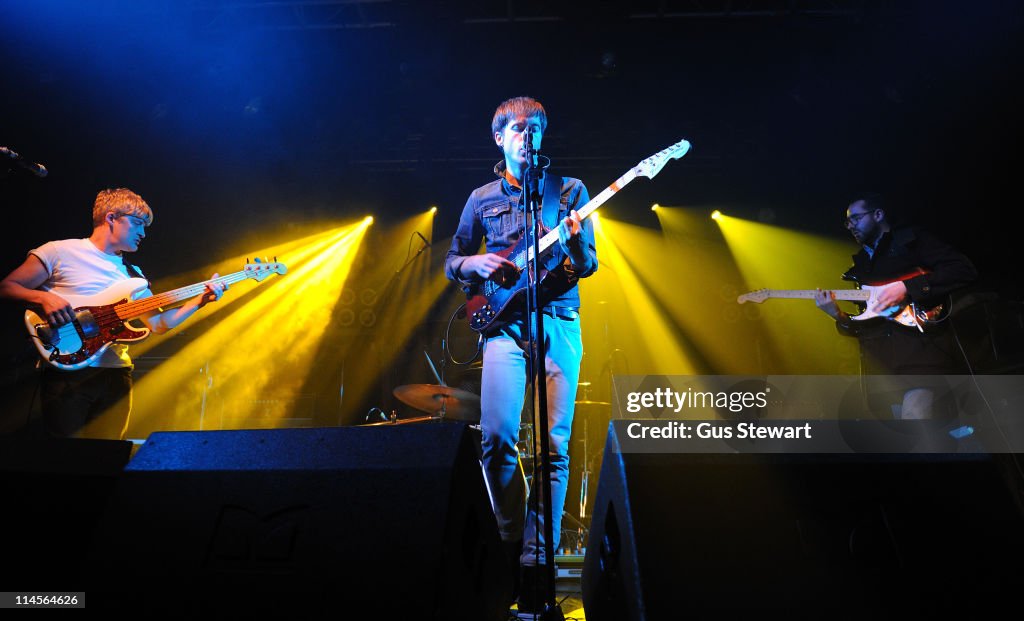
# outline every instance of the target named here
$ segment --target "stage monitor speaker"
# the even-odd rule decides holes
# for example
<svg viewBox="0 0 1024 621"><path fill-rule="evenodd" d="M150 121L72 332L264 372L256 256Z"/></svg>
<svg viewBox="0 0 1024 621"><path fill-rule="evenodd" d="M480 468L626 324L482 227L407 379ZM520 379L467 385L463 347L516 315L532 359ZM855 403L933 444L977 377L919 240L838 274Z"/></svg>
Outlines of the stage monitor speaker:
<svg viewBox="0 0 1024 621"><path fill-rule="evenodd" d="M478 460L473 430L458 423L426 423L417 425L300 429L155 433L142 446L122 477L96 545L97 580L89 603L111 608L145 605L178 610L334 614L391 619L504 619L511 582Z"/></svg>
<svg viewBox="0 0 1024 621"><path fill-rule="evenodd" d="M980 611L994 604L1015 602L1024 583L1024 527L1019 500L1019 473L1011 456L949 455L622 454L614 426L610 425L582 576L583 601L588 621L654 621L692 616L751 614L770 612L821 617L852 613Z"/></svg>
<svg viewBox="0 0 1024 621"><path fill-rule="evenodd" d="M87 439L53 439L27 433L0 436L0 484L4 497L0 511L0 533L3 539L2 566L0 573L4 590L39 589L82 591L85 585L85 564L93 534L117 480L129 459L132 443L126 441Z"/></svg>

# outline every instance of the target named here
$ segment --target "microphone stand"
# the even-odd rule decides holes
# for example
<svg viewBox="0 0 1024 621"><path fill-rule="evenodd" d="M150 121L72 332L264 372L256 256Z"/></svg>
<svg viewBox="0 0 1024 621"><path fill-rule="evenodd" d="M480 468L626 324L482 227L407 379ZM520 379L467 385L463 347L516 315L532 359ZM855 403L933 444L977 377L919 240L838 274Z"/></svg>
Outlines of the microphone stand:
<svg viewBox="0 0 1024 621"><path fill-rule="evenodd" d="M540 242L542 235L542 195L540 188L544 175L534 143L533 130L527 127L525 141L528 164L524 174L523 195L528 254L527 267L528 271L526 305L527 329L526 340L530 345L531 355L527 357L531 391L535 398L534 420L540 440L540 473L541 495L533 494L535 501L543 500L543 529L546 563L543 567L543 579L547 586L542 619L554 621L565 620L555 601L555 560L553 539L550 449L544 337L543 316L541 302L539 298ZM533 261L528 259L532 247Z"/></svg>
<svg viewBox="0 0 1024 621"><path fill-rule="evenodd" d="M389 277L385 285L381 294L372 308L375 315L379 318L383 309L392 296L394 287L401 273L419 258L418 257L431 247L425 238L416 230L416 234L423 240L423 244L419 250L412 256L408 256L404 263ZM340 389L344 391L344 384Z"/></svg>
<svg viewBox="0 0 1024 621"><path fill-rule="evenodd" d="M0 160L9 160L8 171L11 170L10 166L16 166L31 173L37 177L42 178L47 177L48 171L42 164L34 163L24 159L21 155L5 146L0 146Z"/></svg>

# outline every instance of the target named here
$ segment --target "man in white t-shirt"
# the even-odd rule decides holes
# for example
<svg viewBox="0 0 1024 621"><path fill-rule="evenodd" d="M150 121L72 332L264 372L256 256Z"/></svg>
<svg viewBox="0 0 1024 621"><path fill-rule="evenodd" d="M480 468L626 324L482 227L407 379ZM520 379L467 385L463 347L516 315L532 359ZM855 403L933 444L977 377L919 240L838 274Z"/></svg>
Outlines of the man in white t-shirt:
<svg viewBox="0 0 1024 621"><path fill-rule="evenodd" d="M136 252L153 217L152 210L138 194L124 188L104 190L98 193L93 209L93 232L89 238L52 241L30 251L24 263L0 282L0 297L21 302L33 308L55 328L74 320L73 308L62 295L88 296L98 294L117 282L142 275L135 266L125 260L124 253ZM60 437L77 437L124 438L131 407L132 363L125 344L113 344L86 368L75 371L62 371L48 366L44 369L41 389L44 424L49 434ZM207 283L205 291L178 308L149 314L140 319L154 332L160 334L178 326L208 302L218 300L227 286L218 283ZM136 296L145 297L153 294L148 288Z"/></svg>

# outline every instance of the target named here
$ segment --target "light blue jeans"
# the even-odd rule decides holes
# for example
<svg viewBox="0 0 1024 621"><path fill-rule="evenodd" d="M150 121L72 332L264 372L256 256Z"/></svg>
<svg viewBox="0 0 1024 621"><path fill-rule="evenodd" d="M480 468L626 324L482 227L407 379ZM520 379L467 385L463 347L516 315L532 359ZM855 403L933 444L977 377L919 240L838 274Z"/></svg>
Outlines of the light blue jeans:
<svg viewBox="0 0 1024 621"><path fill-rule="evenodd" d="M528 510L527 487L516 444L518 440L527 383L527 356L522 339L526 327L513 322L485 341L484 348L481 395L482 464L502 540L511 542L523 538L524 544L520 560L523 565L545 564L543 532L543 500L538 477L532 491L540 501L538 511ZM581 361L583 352L579 319L567 320L544 315L550 455L554 549L558 547L568 476L568 450ZM539 434L535 433L536 443L534 454L539 456Z"/></svg>

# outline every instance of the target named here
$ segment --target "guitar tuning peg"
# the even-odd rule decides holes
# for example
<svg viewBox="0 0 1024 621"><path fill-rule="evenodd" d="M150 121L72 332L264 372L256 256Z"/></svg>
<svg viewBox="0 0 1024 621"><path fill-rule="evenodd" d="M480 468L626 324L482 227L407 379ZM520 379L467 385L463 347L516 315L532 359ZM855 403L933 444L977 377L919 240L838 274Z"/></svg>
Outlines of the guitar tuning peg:
<svg viewBox="0 0 1024 621"><path fill-rule="evenodd" d="M250 262L248 257L246 257L246 263L248 266L249 262Z"/></svg>
<svg viewBox="0 0 1024 621"><path fill-rule="evenodd" d="M277 257L275 256L274 255L273 262L277 263Z"/></svg>

